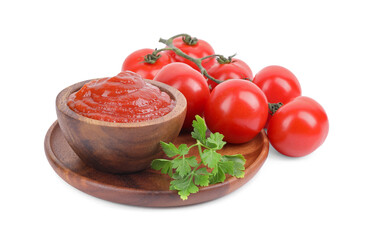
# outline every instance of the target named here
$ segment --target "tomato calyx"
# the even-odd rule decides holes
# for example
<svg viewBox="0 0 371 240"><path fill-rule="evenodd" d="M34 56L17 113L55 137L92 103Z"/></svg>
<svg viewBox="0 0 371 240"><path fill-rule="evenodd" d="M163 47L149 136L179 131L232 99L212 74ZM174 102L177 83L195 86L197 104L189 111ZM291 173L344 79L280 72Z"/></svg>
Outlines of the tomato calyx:
<svg viewBox="0 0 371 240"><path fill-rule="evenodd" d="M156 49L151 53L144 56L144 61L142 62L150 64L155 64L156 62L161 56L159 53L162 51L169 50L166 48L162 48L164 49Z"/></svg>
<svg viewBox="0 0 371 240"><path fill-rule="evenodd" d="M156 62L161 56L159 53L158 55L151 53L153 54L148 54L145 56L144 57L144 62L147 63L152 64L156 63Z"/></svg>
<svg viewBox="0 0 371 240"><path fill-rule="evenodd" d="M182 37L183 42L188 45L193 46L197 44L198 40L196 37L191 37L190 35L186 35Z"/></svg>
<svg viewBox="0 0 371 240"><path fill-rule="evenodd" d="M233 57L237 56L235 55L237 54L232 54L234 55L230 56L227 58L222 55L218 55L218 58L216 59L219 64L229 64L233 62Z"/></svg>
<svg viewBox="0 0 371 240"><path fill-rule="evenodd" d="M279 102L277 103L268 103L269 114L272 116L274 115L277 110L278 112L278 109L284 105L283 103Z"/></svg>
<svg viewBox="0 0 371 240"><path fill-rule="evenodd" d="M234 62L235 62L233 58L237 55L236 53L228 57L226 57L222 55L215 54L214 56L217 56L217 59L216 59L219 64L230 64ZM251 78L241 76L240 79L247 80L251 82L253 81L253 79L249 79Z"/></svg>

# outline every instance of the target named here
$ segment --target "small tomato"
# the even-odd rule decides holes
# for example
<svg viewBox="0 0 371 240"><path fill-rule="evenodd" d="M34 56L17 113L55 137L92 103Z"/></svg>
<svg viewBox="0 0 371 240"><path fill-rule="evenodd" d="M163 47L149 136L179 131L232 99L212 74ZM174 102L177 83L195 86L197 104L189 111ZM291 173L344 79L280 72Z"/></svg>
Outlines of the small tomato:
<svg viewBox="0 0 371 240"><path fill-rule="evenodd" d="M192 122L195 118L196 114L197 115L203 116L204 109L207 101L210 95L207 83L205 79L201 73L195 70L188 65L183 63L171 63L162 68L155 77L154 80L167 84L176 88L184 95L187 100L187 111L185 120L183 126L183 130L188 130L192 129Z"/></svg>
<svg viewBox="0 0 371 240"><path fill-rule="evenodd" d="M147 49L141 49L134 52L129 55L125 60L122 66L122 71L131 71L141 75L144 79L148 79L152 80L161 68L162 69L166 65L173 62L172 58L165 52L160 52L154 57L158 59L146 59L147 56L152 54L156 50L145 48Z"/></svg>

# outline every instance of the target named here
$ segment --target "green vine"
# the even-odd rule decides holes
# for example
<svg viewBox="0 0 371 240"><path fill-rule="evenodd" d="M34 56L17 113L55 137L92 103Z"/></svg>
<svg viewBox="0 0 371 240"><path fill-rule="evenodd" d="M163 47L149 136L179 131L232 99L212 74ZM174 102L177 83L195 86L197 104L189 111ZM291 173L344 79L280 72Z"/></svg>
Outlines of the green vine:
<svg viewBox="0 0 371 240"><path fill-rule="evenodd" d="M197 38L192 38L190 35L186 34L179 34L167 39L160 38L159 42L163 43L167 46L166 50L170 50L176 53L177 55L189 60L196 64L196 65L199 69L201 73L202 74L209 79L219 84L219 83L224 82L213 77L208 74L206 69L202 66L202 60L209 58L218 56L219 57L223 55L218 55L218 54L202 57L204 58L194 58L188 55L183 52L178 48L174 46L173 42L175 38L182 37L183 41L187 41L187 44L190 43L189 45L195 44L194 42L198 42Z"/></svg>

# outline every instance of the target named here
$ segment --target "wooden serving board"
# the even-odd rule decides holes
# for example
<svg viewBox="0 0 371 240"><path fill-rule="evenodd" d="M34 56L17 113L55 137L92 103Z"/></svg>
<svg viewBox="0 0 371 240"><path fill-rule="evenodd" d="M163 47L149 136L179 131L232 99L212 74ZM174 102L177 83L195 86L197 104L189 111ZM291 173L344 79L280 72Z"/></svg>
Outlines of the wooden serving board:
<svg viewBox="0 0 371 240"><path fill-rule="evenodd" d="M47 133L45 139L45 152L50 164L59 176L72 186L90 195L106 200L118 203L141 206L154 207L168 207L190 205L208 201L221 197L237 189L251 179L257 172L263 164L268 155L269 147L269 143L266 135L263 129L253 140L247 143L238 145L228 144L218 153L231 155L234 154L242 154L246 158L245 171L245 177L238 179L234 177L228 176L225 182L200 188L199 192L195 194L191 194L186 201L181 200L176 191L169 191L169 184L171 180L167 175L162 174L158 171L148 169L137 173L124 175L112 174L99 171L83 163L70 147L64 137L57 121L50 128ZM189 134L182 134L174 142L175 146L184 142L188 145L192 145L194 141ZM197 148L191 154L197 155Z"/></svg>

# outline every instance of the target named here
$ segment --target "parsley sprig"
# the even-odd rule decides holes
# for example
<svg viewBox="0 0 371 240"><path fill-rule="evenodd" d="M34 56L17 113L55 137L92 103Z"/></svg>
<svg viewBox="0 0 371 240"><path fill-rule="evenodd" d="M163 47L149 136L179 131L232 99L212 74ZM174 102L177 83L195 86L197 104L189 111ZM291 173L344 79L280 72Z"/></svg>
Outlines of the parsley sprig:
<svg viewBox="0 0 371 240"><path fill-rule="evenodd" d="M223 139L225 136L219 133L210 133L210 137L206 137L207 128L205 122L198 114L192 125L194 129L191 134L196 141L196 143L188 147L186 144L181 144L177 147L172 143L161 142L161 146L164 152L169 158L173 158L172 160L166 159L156 159L152 161L151 167L156 170L160 170L162 174L167 174L173 179L170 183L170 190L177 190L182 200L187 200L190 194L199 192L199 188L213 184L224 182L226 178L226 174L239 178L243 178L245 169L244 165L246 161L244 157L240 154L234 155L220 155L217 151L222 149L226 143ZM188 156L189 150L194 147L198 147L201 163L197 161L196 156Z"/></svg>

